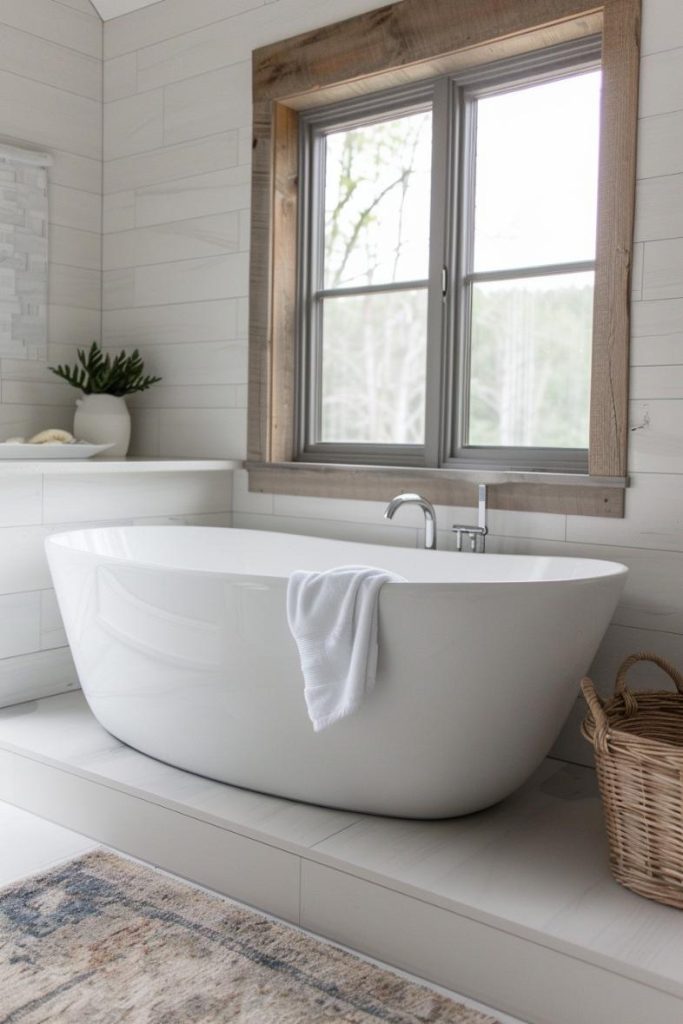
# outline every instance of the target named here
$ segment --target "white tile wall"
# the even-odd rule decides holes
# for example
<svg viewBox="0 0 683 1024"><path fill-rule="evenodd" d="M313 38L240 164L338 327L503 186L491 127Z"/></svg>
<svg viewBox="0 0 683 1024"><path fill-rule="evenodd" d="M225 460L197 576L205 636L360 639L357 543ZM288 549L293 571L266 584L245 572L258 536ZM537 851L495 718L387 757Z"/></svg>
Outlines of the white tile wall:
<svg viewBox="0 0 683 1024"><path fill-rule="evenodd" d="M0 6L0 138L47 150L55 157L49 172L49 299L47 360L35 361L0 360L0 441L11 434L27 435L47 426L71 426L75 394L49 374L47 367L61 359L71 360L78 344L87 344L101 333L102 56L102 23L87 0L71 0L67 3L50 0L4 0Z"/></svg>
<svg viewBox="0 0 683 1024"><path fill-rule="evenodd" d="M156 226L113 233L106 236L103 255L104 271L117 268L169 262L190 258L196 259L236 252L240 246L240 212L235 212L182 220Z"/></svg>
<svg viewBox="0 0 683 1024"><path fill-rule="evenodd" d="M104 159L111 159L129 155L162 145L163 137L163 93L159 90L112 101L108 103L104 134Z"/></svg>
<svg viewBox="0 0 683 1024"><path fill-rule="evenodd" d="M166 144L178 143L215 134L240 124L244 114L244 96L250 94L251 84L251 60L243 60L238 63L170 84L164 90L164 140Z"/></svg>
<svg viewBox="0 0 683 1024"><path fill-rule="evenodd" d="M98 16L95 6L91 2L91 0L57 0L57 2L61 3L88 16L97 18Z"/></svg>
<svg viewBox="0 0 683 1024"><path fill-rule="evenodd" d="M50 264L60 264L78 268L84 268L96 271L100 269L101 259L101 236L99 231L86 231L65 226L61 226L53 223L50 229L49 238L49 258Z"/></svg>
<svg viewBox="0 0 683 1024"><path fill-rule="evenodd" d="M119 203L132 210L133 226L140 227L171 222L210 215L214 216L228 211L246 209L250 199L250 166L242 164L188 177L159 183L140 188L133 193L120 193L120 197L127 196L127 200L119 199ZM116 194L107 198L107 204L117 204Z"/></svg>
<svg viewBox="0 0 683 1024"><path fill-rule="evenodd" d="M159 41L190 32L194 29L218 22L231 15L260 6L263 0L195 0L191 4L184 0L164 0L163 11L159 10L158 3L150 9L145 9L117 19L106 25L105 56L110 58L154 44Z"/></svg>
<svg viewBox="0 0 683 1024"><path fill-rule="evenodd" d="M141 401L135 411L139 449L242 455L245 438L246 330L246 228L249 204L250 111L249 54L257 46L379 6L376 0L277 0L267 4L257 0L166 0L105 24L105 135L125 148L135 138L136 153L110 152L105 163L105 265L108 273L103 335L111 346L136 343L167 378L155 396ZM683 169L683 4L678 0L644 0L636 229L633 275L633 363L630 447L632 481L623 522L576 517L496 513L491 516L492 548L606 555L629 562L632 572L628 591L595 666L605 684L620 656L642 645L683 652L683 516ZM244 473L235 474L235 524L398 543L419 543L418 519L408 514L391 527L382 523L380 504L248 494ZM470 510L438 509L444 543L450 543L447 525L472 514ZM587 755L574 733L562 743L580 760ZM151 123L147 137L135 127L146 110ZM235 242L233 212L240 213L242 229ZM220 385L241 389L229 395ZM163 117L159 119L159 96L163 97Z"/></svg>
<svg viewBox="0 0 683 1024"><path fill-rule="evenodd" d="M6 659L33 652L40 649L40 592L28 592L23 594L3 595L0 599L0 649Z"/></svg>
<svg viewBox="0 0 683 1024"><path fill-rule="evenodd" d="M248 258L245 252L214 257L184 260L106 271L103 276L103 308L107 310L145 306L151 306L234 297L242 295L247 287L248 275Z"/></svg>
<svg viewBox="0 0 683 1024"><path fill-rule="evenodd" d="M643 56L683 46L683 17L679 0L645 0L642 6L642 50Z"/></svg>
<svg viewBox="0 0 683 1024"><path fill-rule="evenodd" d="M135 52L108 61L104 68L104 88L110 101L121 99L133 95L137 90L137 62Z"/></svg>
<svg viewBox="0 0 683 1024"><path fill-rule="evenodd" d="M92 194L99 195L101 188L102 168L100 159L89 158L65 152L62 148L57 148L52 151L55 158L55 162L50 169L50 180L52 184L70 187Z"/></svg>
<svg viewBox="0 0 683 1024"><path fill-rule="evenodd" d="M57 3L52 0L3 0L1 11L2 24L15 28L68 49L99 59L102 55L102 36L101 25L97 19L93 18L91 12L86 13L63 3Z"/></svg>
<svg viewBox="0 0 683 1024"><path fill-rule="evenodd" d="M222 341L228 339L242 338L243 364L246 368L245 330L240 330L238 302L234 299L196 303L181 303L164 306L103 312L103 325L106 342L114 346L140 344L144 346L147 359L153 357L149 346L160 345L169 348L173 345Z"/></svg>
<svg viewBox="0 0 683 1024"><path fill-rule="evenodd" d="M100 48L91 56L73 51L65 61L64 54L65 47L11 27L5 22L0 38L0 66L5 71L53 87L57 90L71 92L90 100L100 101L102 93L102 64ZM66 17L71 18L67 11Z"/></svg>
<svg viewBox="0 0 683 1024"><path fill-rule="evenodd" d="M89 98L0 69L0 120L4 134L17 138L27 138L49 148L61 147L74 154L96 159L100 156L101 114L99 97Z"/></svg>
<svg viewBox="0 0 683 1024"><path fill-rule="evenodd" d="M148 186L158 186L163 183L232 167L239 163L239 131L233 130L211 136L206 139L167 147L146 153L107 161L104 168L104 191L106 195L128 189L136 189ZM105 67L105 76L107 67L113 62L106 62ZM105 93L107 92L107 81L105 77ZM246 181L247 177L244 173L241 178Z"/></svg>
<svg viewBox="0 0 683 1024"><path fill-rule="evenodd" d="M102 218L102 206L100 193L54 183L53 169L50 168L50 177L53 183L49 187L50 223L67 228L72 228L97 234L101 234Z"/></svg>
<svg viewBox="0 0 683 1024"><path fill-rule="evenodd" d="M683 174L673 174L669 176L646 178L638 181L637 192L635 238L640 241L653 239L679 237L683 235Z"/></svg>

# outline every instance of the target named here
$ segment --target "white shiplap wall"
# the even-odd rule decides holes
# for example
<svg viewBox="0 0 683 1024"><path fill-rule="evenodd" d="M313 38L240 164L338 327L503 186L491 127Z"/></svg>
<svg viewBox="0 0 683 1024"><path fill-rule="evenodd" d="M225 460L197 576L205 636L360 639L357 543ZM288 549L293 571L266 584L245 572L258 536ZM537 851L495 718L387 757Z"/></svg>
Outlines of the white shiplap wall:
<svg viewBox="0 0 683 1024"><path fill-rule="evenodd" d="M153 370L165 375L164 385L141 397L136 410L136 442L139 452L243 456L245 447L246 321L250 132L250 52L256 46L379 6L374 0L273 0L165 0L106 24L104 30L104 337L109 345L141 344ZM643 0L643 45L636 248L633 288L632 426L630 450L632 481L623 522L573 517L503 513L492 515L491 549L589 555L624 560L632 569L628 587L598 658L596 673L607 681L622 654L649 645L683 662L683 86L683 4L678 0ZM248 494L243 473L235 477L234 524L414 545L418 520L407 514L395 526L382 525L380 504ZM470 512L439 509L442 526ZM578 757L583 749L569 732L562 748Z"/></svg>
<svg viewBox="0 0 683 1024"><path fill-rule="evenodd" d="M47 364L71 359L77 346L100 336L101 277L102 81L102 23L88 0L2 0L0 7L0 139L48 151L55 159L49 170L49 300L47 360L0 360L0 437L31 434L47 426L72 426L74 391L47 372Z"/></svg>

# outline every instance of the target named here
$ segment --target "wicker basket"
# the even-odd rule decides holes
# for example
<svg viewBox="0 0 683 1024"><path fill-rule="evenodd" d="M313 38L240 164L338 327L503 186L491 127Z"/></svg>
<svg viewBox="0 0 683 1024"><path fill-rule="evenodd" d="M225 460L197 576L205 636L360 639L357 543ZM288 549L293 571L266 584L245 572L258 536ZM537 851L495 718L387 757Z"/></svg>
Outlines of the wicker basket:
<svg viewBox="0 0 683 1024"><path fill-rule="evenodd" d="M614 697L602 703L589 678L582 681L581 688L590 710L583 724L582 734L594 745L597 771L609 841L611 870L618 883L643 896L683 910L683 675L671 664L656 654L644 652L633 655L624 661L617 674ZM653 662L665 671L675 683L677 692L654 691L635 694L626 688L626 676L630 668L640 661Z"/></svg>

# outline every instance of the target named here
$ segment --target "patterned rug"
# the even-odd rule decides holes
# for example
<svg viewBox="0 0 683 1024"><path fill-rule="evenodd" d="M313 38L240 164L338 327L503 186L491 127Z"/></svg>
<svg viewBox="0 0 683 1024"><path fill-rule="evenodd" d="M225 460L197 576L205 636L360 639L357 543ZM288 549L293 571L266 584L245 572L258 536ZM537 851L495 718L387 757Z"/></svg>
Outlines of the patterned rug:
<svg viewBox="0 0 683 1024"><path fill-rule="evenodd" d="M321 1024L332 1021L359 1024L496 1024L493 1018L484 1015L239 906L107 852L97 851L0 892L0 1023L5 1024L207 1024L238 1021L242 1024Z"/></svg>

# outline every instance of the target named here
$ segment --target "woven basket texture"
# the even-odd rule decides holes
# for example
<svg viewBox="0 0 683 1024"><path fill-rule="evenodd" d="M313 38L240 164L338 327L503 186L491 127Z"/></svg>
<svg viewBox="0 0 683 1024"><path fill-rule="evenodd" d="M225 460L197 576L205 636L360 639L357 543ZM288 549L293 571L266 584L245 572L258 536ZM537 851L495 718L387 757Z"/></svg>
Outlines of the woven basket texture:
<svg viewBox="0 0 683 1024"><path fill-rule="evenodd" d="M619 883L640 895L683 910L683 674L666 660L652 652L640 652L625 659L617 674L614 696L603 703L598 696L590 679L583 679L581 689L589 707L582 729L583 734L594 746L597 772L609 842L611 871ZM634 664L644 661L653 663L667 673L675 685L676 691L651 691L635 693L627 688L625 677Z"/></svg>

